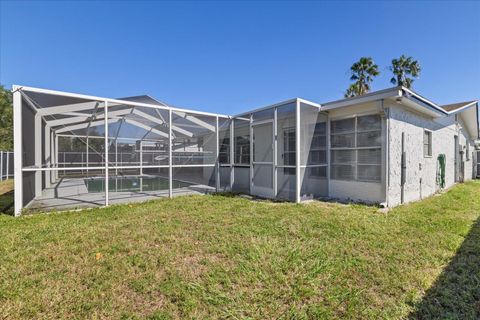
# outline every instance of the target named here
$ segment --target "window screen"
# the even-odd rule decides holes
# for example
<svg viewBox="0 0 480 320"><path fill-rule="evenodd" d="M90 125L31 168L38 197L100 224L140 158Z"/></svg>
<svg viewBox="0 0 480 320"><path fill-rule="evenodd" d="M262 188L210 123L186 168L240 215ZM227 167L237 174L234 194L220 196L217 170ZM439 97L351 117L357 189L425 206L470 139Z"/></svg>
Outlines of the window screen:
<svg viewBox="0 0 480 320"><path fill-rule="evenodd" d="M295 165L296 163L296 132L295 128L285 128L283 134L283 147L284 153L282 154L283 162L284 160L284 165Z"/></svg>
<svg viewBox="0 0 480 320"><path fill-rule="evenodd" d="M232 145L234 153L234 158L233 160L235 165L250 165L250 121L247 119L234 119L233 145Z"/></svg>
<svg viewBox="0 0 480 320"><path fill-rule="evenodd" d="M331 121L331 178L341 180L350 180L380 182L381 178L381 147L382 143L381 124L381 119L379 115L367 115L346 119Z"/></svg>
<svg viewBox="0 0 480 320"><path fill-rule="evenodd" d="M230 162L230 138L220 138L219 145L220 145L219 150L219 163L222 164L229 164Z"/></svg>
<svg viewBox="0 0 480 320"><path fill-rule="evenodd" d="M239 136L235 137L235 163L238 164L249 164L250 162L250 147L249 136Z"/></svg>

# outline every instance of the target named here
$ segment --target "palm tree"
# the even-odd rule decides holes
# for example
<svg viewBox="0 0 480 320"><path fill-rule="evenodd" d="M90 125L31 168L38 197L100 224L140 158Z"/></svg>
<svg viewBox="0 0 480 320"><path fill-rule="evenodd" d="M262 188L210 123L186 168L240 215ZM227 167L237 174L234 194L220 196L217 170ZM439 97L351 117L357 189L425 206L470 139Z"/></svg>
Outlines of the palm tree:
<svg viewBox="0 0 480 320"><path fill-rule="evenodd" d="M346 91L344 96L347 98L353 97L363 94L361 93L360 92L359 87L357 83L352 83Z"/></svg>
<svg viewBox="0 0 480 320"><path fill-rule="evenodd" d="M406 57L405 55L401 55L399 59L392 59L392 65L389 69L393 72L393 76L390 80L392 84L399 86L403 86L410 89L414 80L413 78L418 78L421 70L420 64L415 60L411 57Z"/></svg>
<svg viewBox="0 0 480 320"><path fill-rule="evenodd" d="M351 97L364 94L370 91L370 84L373 80L374 77L379 75L380 73L378 70L378 65L376 65L371 57L361 57L358 62L356 62L350 67L351 75L350 80L355 81L355 83L351 84L345 93L345 97Z"/></svg>

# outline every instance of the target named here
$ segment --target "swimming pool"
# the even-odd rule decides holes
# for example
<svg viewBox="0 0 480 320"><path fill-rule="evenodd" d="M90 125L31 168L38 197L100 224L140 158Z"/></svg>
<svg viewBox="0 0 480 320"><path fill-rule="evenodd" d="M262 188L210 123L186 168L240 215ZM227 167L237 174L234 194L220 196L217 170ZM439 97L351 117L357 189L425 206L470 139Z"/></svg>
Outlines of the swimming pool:
<svg viewBox="0 0 480 320"><path fill-rule="evenodd" d="M156 176L124 176L120 177L109 177L108 181L109 185L109 192L133 192L140 191L138 192L168 190L169 186L168 178ZM84 179L85 184L89 193L104 192L105 190L105 178L99 177ZM172 180L172 189L187 187L193 184L184 181Z"/></svg>

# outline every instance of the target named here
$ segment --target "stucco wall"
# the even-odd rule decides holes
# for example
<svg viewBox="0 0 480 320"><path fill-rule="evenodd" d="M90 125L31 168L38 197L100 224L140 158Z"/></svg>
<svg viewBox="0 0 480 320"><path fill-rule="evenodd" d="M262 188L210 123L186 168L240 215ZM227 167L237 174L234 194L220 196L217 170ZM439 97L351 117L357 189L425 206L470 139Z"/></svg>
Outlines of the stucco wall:
<svg viewBox="0 0 480 320"><path fill-rule="evenodd" d="M471 141L470 137L466 129L463 121L461 117L459 117L460 131L461 133L459 134L461 149L464 152L463 159L465 161L464 170L464 181L470 180L474 178L474 171L475 157L474 152L475 150L473 141ZM467 148L467 144L469 144L469 148ZM467 151L468 153L468 161L467 158Z"/></svg>
<svg viewBox="0 0 480 320"><path fill-rule="evenodd" d="M473 145L466 131L460 129L461 124L458 126L454 115L434 119L411 111L401 106L391 104L389 108L389 172L388 203L390 207L401 203L401 141L402 131L405 135L406 167L406 179L404 197L405 202L415 201L430 196L440 189L436 182L437 170L437 156L442 153L446 155L446 170L445 177L446 189L454 184L455 170L455 144L454 136L458 134L460 146L465 146L468 140L471 145L470 150L473 151ZM432 131L432 157L424 157L423 150L423 134L425 129ZM465 180L471 179L473 162L471 156L469 161L465 161Z"/></svg>
<svg viewBox="0 0 480 320"><path fill-rule="evenodd" d="M355 181L330 180L330 188L329 190L331 198L345 200L349 200L367 203L380 203L384 201L382 194L382 183L375 183Z"/></svg>

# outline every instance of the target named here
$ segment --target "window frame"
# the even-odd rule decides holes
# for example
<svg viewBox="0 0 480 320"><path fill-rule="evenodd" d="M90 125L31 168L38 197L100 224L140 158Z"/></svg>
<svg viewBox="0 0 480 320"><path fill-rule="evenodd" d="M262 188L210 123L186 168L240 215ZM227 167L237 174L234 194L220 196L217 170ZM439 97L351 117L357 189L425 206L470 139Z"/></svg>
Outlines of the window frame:
<svg viewBox="0 0 480 320"><path fill-rule="evenodd" d="M249 134L246 134L242 135L234 136L234 161L233 165L242 165L249 166L250 164L250 145L251 143ZM244 158L246 158L245 161L244 160L243 162Z"/></svg>
<svg viewBox="0 0 480 320"><path fill-rule="evenodd" d="M282 129L283 133L283 149L281 155L281 156L283 160L284 166L288 167L289 166L296 166L296 127L286 127ZM293 136L293 143L291 140ZM291 157L293 154L293 160Z"/></svg>
<svg viewBox="0 0 480 320"><path fill-rule="evenodd" d="M422 139L423 139L423 144L422 142L423 148L423 154L424 158L432 158L433 156L433 133L431 130L427 129L424 128ZM428 134L428 142L426 145L425 140L425 134ZM426 155L425 152L425 146L428 146L428 152Z"/></svg>
<svg viewBox="0 0 480 320"><path fill-rule="evenodd" d="M380 132L380 138L382 139L383 130L382 117L378 112L372 113L358 114L353 116L336 118L330 119L329 145L330 153L330 174L329 176L331 180L377 183L382 183L382 176L383 160L382 158L383 144L382 140L379 145L365 146L358 147L358 134L373 132ZM380 163L360 163L358 155L360 150L380 150ZM378 116L380 123L380 127L373 129L358 129L358 118L364 117L366 116ZM380 174L379 179L369 179L359 178L358 168L363 166L374 166L380 168ZM354 137L353 146L349 147L332 147L332 136L339 135L344 135L346 134L353 134ZM331 123L337 121L345 120L346 119L354 119L353 124L353 130L344 131L337 133L332 132L332 127ZM350 166L353 168L352 179L333 177L334 172L333 168L336 166ZM349 150L353 151L353 157L351 162L334 162L333 151Z"/></svg>

